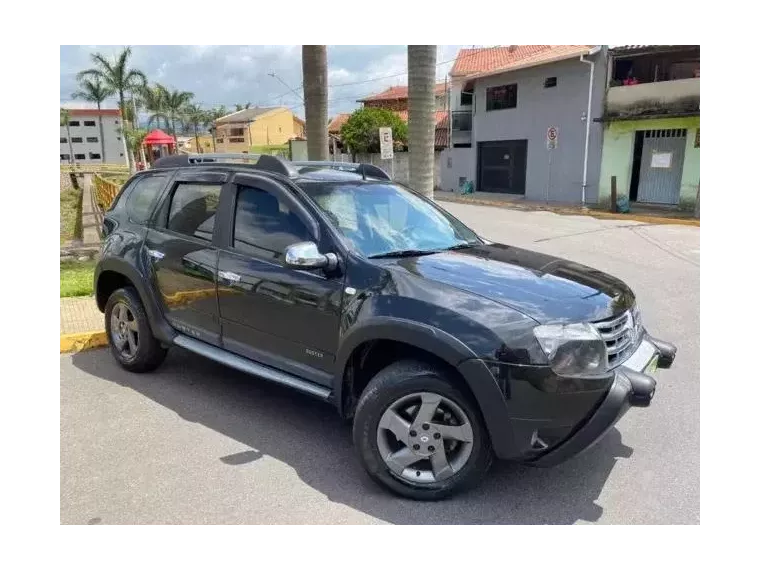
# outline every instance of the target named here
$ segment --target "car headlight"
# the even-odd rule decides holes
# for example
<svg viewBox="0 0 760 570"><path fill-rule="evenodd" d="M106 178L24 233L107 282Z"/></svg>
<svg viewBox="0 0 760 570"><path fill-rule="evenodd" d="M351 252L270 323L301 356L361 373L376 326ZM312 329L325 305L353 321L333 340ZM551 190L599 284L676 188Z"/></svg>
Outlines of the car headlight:
<svg viewBox="0 0 760 570"><path fill-rule="evenodd" d="M572 324L558 324L540 325L534 328L534 334L538 342L548 359L552 370L558 374L566 376L583 376L604 374L607 370L608 366L606 345L596 328L588 323L574 323Z"/></svg>

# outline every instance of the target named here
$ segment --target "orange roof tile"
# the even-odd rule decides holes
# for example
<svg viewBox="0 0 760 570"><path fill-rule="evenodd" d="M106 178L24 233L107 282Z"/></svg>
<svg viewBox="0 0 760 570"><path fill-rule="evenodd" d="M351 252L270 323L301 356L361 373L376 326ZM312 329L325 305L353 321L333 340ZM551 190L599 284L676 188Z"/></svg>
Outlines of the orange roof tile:
<svg viewBox="0 0 760 570"><path fill-rule="evenodd" d="M350 113L341 113L334 117L328 125L328 133L339 133L342 127L346 122L350 116Z"/></svg>
<svg viewBox="0 0 760 570"><path fill-rule="evenodd" d="M358 102L387 100L408 99L408 86L393 86L395 87L390 87L384 91L358 100ZM437 83L435 86L435 96L445 95L446 84L444 83Z"/></svg>
<svg viewBox="0 0 760 570"><path fill-rule="evenodd" d="M490 48L481 48L463 49L459 51L457 58L450 72L451 76L465 76L487 74L505 71L516 68L525 67L547 63L554 60L568 58L588 52L592 45L518 45L516 46L505 46Z"/></svg>

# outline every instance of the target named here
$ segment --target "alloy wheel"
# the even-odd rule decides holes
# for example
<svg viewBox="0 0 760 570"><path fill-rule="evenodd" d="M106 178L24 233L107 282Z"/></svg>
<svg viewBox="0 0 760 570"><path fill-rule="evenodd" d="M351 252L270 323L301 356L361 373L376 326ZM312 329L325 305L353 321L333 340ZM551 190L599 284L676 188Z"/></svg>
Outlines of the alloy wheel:
<svg viewBox="0 0 760 570"><path fill-rule="evenodd" d="M116 348L125 359L130 360L136 356L139 346L139 341L138 324L132 311L125 303L119 302L112 309L110 322L111 334L112 340Z"/></svg>
<svg viewBox="0 0 760 570"><path fill-rule="evenodd" d="M465 466L472 452L473 444L473 432L471 422L461 407L449 398L430 392L417 392L398 399L385 410L378 424L377 435L378 448L385 463L394 475L413 484L441 482L455 475Z"/></svg>

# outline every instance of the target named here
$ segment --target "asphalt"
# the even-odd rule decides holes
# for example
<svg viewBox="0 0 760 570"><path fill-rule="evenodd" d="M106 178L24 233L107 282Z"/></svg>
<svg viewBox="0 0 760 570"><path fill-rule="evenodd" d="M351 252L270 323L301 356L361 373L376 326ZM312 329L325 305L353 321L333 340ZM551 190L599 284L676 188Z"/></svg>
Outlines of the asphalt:
<svg viewBox="0 0 760 570"><path fill-rule="evenodd" d="M556 468L540 469L497 463L482 486L464 495L439 503L416 503L391 496L367 478L355 457L350 431L329 406L174 348L157 373L132 375L118 368L106 349L61 356L61 522L65 524L234 524L344 524L349 523L458 524L698 524L699 516L699 227L655 225L447 203L447 208L488 239L542 251L584 263L623 278L637 294L646 326L654 335L675 343L679 350L673 369L658 372L658 390L651 408L631 410L608 435L589 451Z"/></svg>

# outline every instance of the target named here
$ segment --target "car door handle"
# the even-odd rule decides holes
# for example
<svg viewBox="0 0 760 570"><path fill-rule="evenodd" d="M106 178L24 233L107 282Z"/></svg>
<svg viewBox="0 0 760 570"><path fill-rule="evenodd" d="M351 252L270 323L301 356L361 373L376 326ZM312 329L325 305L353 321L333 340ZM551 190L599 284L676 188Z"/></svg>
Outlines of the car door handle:
<svg viewBox="0 0 760 570"><path fill-rule="evenodd" d="M232 272L226 271L219 271L218 274L219 278L232 282L239 282L241 278L238 274Z"/></svg>
<svg viewBox="0 0 760 570"><path fill-rule="evenodd" d="M156 250L152 250L148 249L147 251L149 256L156 260L160 260L164 258L165 254L161 252Z"/></svg>

